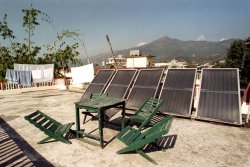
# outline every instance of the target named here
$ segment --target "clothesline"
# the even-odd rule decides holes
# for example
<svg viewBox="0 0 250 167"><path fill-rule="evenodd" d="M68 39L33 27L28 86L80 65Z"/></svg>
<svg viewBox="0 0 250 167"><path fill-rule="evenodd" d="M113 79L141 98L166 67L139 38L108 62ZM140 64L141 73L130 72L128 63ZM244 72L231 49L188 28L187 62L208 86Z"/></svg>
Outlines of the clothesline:
<svg viewBox="0 0 250 167"><path fill-rule="evenodd" d="M33 83L51 82L54 78L54 64L37 65L31 64L14 64L14 69L8 69L6 72L6 79L7 79L9 83L16 83L20 84L24 86L29 86ZM88 65L77 67L73 67L71 68L71 72L72 80L74 84L88 83L92 81L94 77L94 65L92 64L88 64Z"/></svg>
<svg viewBox="0 0 250 167"><path fill-rule="evenodd" d="M9 83L17 83L22 85L23 86L31 86L32 83L36 83L49 82L53 81L54 75L54 64L45 64L41 65L31 64L14 64L14 69L7 69L5 78L7 79Z"/></svg>
<svg viewBox="0 0 250 167"><path fill-rule="evenodd" d="M40 65L32 64L14 64L14 70L21 71L31 71L32 73L32 79L33 83L50 82L53 80L54 76L54 64L44 64Z"/></svg>

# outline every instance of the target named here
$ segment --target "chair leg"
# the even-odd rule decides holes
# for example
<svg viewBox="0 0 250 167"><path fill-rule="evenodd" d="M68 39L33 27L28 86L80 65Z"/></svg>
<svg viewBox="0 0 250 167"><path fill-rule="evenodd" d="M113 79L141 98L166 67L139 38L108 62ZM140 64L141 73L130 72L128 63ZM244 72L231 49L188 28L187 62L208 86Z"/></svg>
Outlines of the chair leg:
<svg viewBox="0 0 250 167"><path fill-rule="evenodd" d="M84 115L83 124L85 124L86 120L87 114Z"/></svg>
<svg viewBox="0 0 250 167"><path fill-rule="evenodd" d="M71 144L71 142L63 137L59 137L57 140L62 142L66 144Z"/></svg>
<svg viewBox="0 0 250 167"><path fill-rule="evenodd" d="M153 163L157 165L156 161L155 161L145 153L141 150L136 150L137 154L138 153L146 159Z"/></svg>
<svg viewBox="0 0 250 167"><path fill-rule="evenodd" d="M50 137L48 137L44 139L37 143L38 144L43 144L47 142L51 139L56 139L54 140L60 141L67 144L71 144L72 143L63 137L58 137L58 136L54 138Z"/></svg>
<svg viewBox="0 0 250 167"><path fill-rule="evenodd" d="M87 112L82 114L84 114L83 124L87 123L86 122L86 120L87 116L91 116L92 118L91 117L92 121L95 116L92 114Z"/></svg>
<svg viewBox="0 0 250 167"><path fill-rule="evenodd" d="M51 139L53 138L50 137L48 137L38 142L37 144L43 144L50 140Z"/></svg>

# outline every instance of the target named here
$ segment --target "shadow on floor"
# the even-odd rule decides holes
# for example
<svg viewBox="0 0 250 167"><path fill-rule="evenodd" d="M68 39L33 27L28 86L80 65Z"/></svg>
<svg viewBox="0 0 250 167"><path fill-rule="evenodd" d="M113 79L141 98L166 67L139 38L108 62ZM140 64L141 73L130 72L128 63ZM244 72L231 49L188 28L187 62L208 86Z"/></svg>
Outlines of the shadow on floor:
<svg viewBox="0 0 250 167"><path fill-rule="evenodd" d="M157 140L152 143L148 144L143 150L145 152L161 151L164 151L165 150L174 148L177 138L177 135L167 135L169 136L164 136Z"/></svg>
<svg viewBox="0 0 250 167"><path fill-rule="evenodd" d="M0 166L29 166L46 167L51 167L54 166L43 157L33 148L4 120L0 117Z"/></svg>

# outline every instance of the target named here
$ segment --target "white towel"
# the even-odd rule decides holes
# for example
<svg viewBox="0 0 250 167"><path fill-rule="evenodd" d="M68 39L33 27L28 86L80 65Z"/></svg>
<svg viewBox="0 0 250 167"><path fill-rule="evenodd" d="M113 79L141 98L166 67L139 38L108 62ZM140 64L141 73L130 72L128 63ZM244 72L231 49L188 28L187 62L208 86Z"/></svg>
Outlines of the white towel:
<svg viewBox="0 0 250 167"><path fill-rule="evenodd" d="M71 68L72 79L74 84L87 83L92 81L94 77L94 68L93 64L88 64L88 65L77 67L75 67Z"/></svg>
<svg viewBox="0 0 250 167"><path fill-rule="evenodd" d="M43 69L43 79L44 83L46 81L52 81L53 79L53 69L49 68L51 69Z"/></svg>
<svg viewBox="0 0 250 167"><path fill-rule="evenodd" d="M43 77L42 74L42 70L35 70L31 71L32 73L33 82L37 83L36 82L38 81L39 83L39 80Z"/></svg>
<svg viewBox="0 0 250 167"><path fill-rule="evenodd" d="M32 78L34 83L45 82L49 82L53 80L54 74L54 64L16 64L15 62L14 66L14 70L21 71L31 71L32 73Z"/></svg>

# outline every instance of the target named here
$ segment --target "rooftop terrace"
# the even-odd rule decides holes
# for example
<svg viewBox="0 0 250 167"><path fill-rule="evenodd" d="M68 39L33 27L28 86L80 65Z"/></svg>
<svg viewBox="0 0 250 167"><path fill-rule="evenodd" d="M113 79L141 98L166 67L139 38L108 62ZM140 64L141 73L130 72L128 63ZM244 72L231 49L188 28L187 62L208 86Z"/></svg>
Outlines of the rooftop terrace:
<svg viewBox="0 0 250 167"><path fill-rule="evenodd" d="M116 154L116 151L124 147L123 143L113 137L119 132L116 127L106 123L104 130L104 140L109 142L103 149L93 144L99 145L97 141L89 139L77 139L73 137L69 140L73 143L68 145L61 142L52 142L40 145L36 143L47 136L25 120L24 116L29 114L38 109L62 123L75 122L75 113L74 102L78 101L83 93L55 90L45 90L43 91L29 92L13 95L0 95L0 166L13 166L17 165L38 166L100 166L155 166L137 154ZM181 118L175 118L169 133L165 139L170 139L168 148L165 152L155 149L149 149L145 152L150 156L161 166L236 166L245 167L250 166L250 128L237 127L207 122L197 121ZM80 127L97 134L98 121L89 121ZM71 128L75 130L75 125ZM81 114L81 120L84 118Z"/></svg>

